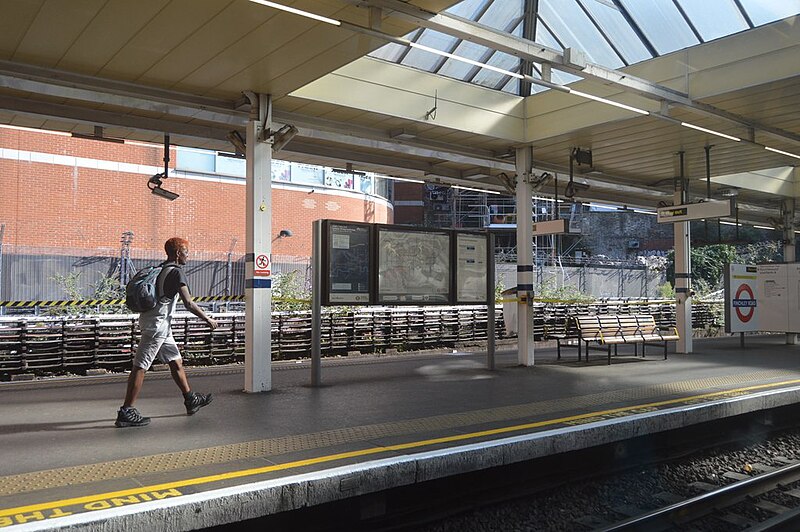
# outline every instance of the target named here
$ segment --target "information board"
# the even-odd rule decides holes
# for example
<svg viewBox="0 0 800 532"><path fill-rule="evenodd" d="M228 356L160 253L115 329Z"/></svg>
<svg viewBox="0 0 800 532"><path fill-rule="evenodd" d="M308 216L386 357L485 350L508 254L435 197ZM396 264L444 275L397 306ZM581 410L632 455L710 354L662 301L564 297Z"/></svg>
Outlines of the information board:
<svg viewBox="0 0 800 532"><path fill-rule="evenodd" d="M487 258L488 236L484 234L464 233L458 232L456 236L456 303L470 304L487 303L487 285L488 269Z"/></svg>
<svg viewBox="0 0 800 532"><path fill-rule="evenodd" d="M449 304L453 299L451 295L451 274L450 233L446 231L417 230L377 225L377 303L393 305L402 304Z"/></svg>
<svg viewBox="0 0 800 532"><path fill-rule="evenodd" d="M757 291L760 305L759 311L760 331L789 332L788 306L789 296L787 269L785 264L761 264L757 266Z"/></svg>
<svg viewBox="0 0 800 532"><path fill-rule="evenodd" d="M759 331L759 316L757 284L757 269L756 265L727 264L725 271L725 331L729 333L748 332Z"/></svg>
<svg viewBox="0 0 800 532"><path fill-rule="evenodd" d="M328 221L323 230L326 234L326 244L323 244L328 254L327 279L325 294L325 304L335 305L352 303L361 304L371 303L370 276L371 252L371 226L367 224L343 223Z"/></svg>

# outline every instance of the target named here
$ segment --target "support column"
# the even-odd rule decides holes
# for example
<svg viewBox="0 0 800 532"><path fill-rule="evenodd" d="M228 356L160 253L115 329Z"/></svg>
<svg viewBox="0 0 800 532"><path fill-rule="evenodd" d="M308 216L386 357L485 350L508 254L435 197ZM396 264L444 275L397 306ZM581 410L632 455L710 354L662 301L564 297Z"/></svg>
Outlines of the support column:
<svg viewBox="0 0 800 532"><path fill-rule="evenodd" d="M784 262L788 263L792 263L796 262L796 250L795 243L796 241L794 224L795 214L795 198L785 198L782 205L783 223L783 233L782 237L783 243L783 252ZM798 333L786 333L786 345L795 345L798 341Z"/></svg>
<svg viewBox="0 0 800 532"><path fill-rule="evenodd" d="M246 132L246 260L245 282L246 304L245 353L245 391L249 393L271 391L271 218L272 214L271 197L271 142L263 139L263 130L269 128L271 123L271 97L261 94L257 96L250 94L252 111Z"/></svg>
<svg viewBox="0 0 800 532"><path fill-rule="evenodd" d="M676 344L676 353L692 353L692 312L691 295L690 222L679 222L674 224L674 248L676 315L676 324L680 338ZM683 189L683 179L680 188L675 191L674 204L682 204L685 200L685 195Z"/></svg>
<svg viewBox="0 0 800 532"><path fill-rule="evenodd" d="M518 343L518 360L520 365L527 366L534 366L534 331L532 297L533 299L533 251L532 234L533 230L532 189L530 181L532 170L532 147L525 147L516 149L516 163L517 181L516 185L517 225L516 233L517 251Z"/></svg>

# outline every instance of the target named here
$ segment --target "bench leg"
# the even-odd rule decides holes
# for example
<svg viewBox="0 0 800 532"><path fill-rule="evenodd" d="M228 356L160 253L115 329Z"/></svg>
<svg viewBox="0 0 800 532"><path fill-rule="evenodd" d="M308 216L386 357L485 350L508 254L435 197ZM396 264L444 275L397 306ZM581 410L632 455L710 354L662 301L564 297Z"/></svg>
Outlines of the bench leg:
<svg viewBox="0 0 800 532"><path fill-rule="evenodd" d="M667 358L667 341L665 341L664 344L664 360L668 359Z"/></svg>
<svg viewBox="0 0 800 532"><path fill-rule="evenodd" d="M646 344L647 343L643 342L642 353L642 358L646 357L645 356Z"/></svg>
<svg viewBox="0 0 800 532"><path fill-rule="evenodd" d="M608 345L608 365L611 365L611 345ZM616 352L616 343L614 346Z"/></svg>
<svg viewBox="0 0 800 532"><path fill-rule="evenodd" d="M581 338L578 338L578 361L581 361L582 357L582 351L581 342L582 342ZM587 352L587 356L588 358L588 354ZM588 352L588 347L587 350Z"/></svg>
<svg viewBox="0 0 800 532"><path fill-rule="evenodd" d="M560 347L560 339L557 339L557 360L560 360L561 358Z"/></svg>
<svg viewBox="0 0 800 532"><path fill-rule="evenodd" d="M634 352L635 356L638 356L638 343L635 343L634 341Z"/></svg>

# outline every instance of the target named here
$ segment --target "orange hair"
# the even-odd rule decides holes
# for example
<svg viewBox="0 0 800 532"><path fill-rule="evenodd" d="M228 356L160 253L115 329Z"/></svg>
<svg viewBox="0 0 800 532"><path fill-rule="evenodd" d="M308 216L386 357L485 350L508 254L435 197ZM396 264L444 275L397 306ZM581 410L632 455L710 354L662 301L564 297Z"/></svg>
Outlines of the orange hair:
<svg viewBox="0 0 800 532"><path fill-rule="evenodd" d="M177 254L180 248L184 246L188 247L189 243L188 240L178 237L174 237L169 239L165 243L164 248L168 258L173 259L177 258Z"/></svg>

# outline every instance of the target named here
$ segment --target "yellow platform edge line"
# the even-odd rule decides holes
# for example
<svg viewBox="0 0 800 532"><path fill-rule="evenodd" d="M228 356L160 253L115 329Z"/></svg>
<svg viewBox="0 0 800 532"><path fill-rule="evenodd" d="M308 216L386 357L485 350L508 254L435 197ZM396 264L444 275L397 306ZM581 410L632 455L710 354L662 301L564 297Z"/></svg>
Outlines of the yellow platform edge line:
<svg viewBox="0 0 800 532"><path fill-rule="evenodd" d="M462 434L340 453L256 468L242 470L123 490L54 501L0 510L0 517L5 517L50 509L87 503L101 500L128 496L151 491L159 491L251 476L341 460L393 451L399 451L502 434L574 421L633 410L667 406L700 399L708 399L734 393L747 392L800 384L800 379L751 386L649 403L628 406L553 419L510 426Z"/></svg>

